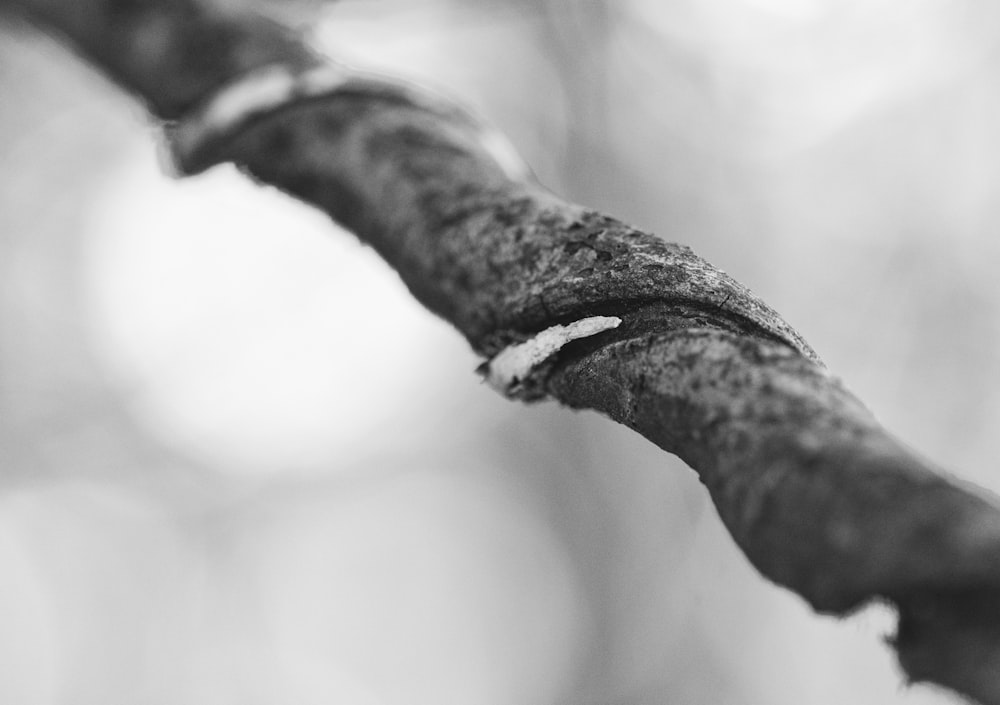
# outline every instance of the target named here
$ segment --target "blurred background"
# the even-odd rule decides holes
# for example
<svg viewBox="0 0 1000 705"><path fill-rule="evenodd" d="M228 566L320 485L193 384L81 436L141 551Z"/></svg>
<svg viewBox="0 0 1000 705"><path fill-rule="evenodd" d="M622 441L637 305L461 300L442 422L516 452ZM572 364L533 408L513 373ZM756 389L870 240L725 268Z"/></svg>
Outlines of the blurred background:
<svg viewBox="0 0 1000 705"><path fill-rule="evenodd" d="M798 597L764 582L731 544L695 475L679 461L595 414L506 403L478 381L475 356L448 326L422 310L375 254L313 211L222 167L183 182L167 177L158 131L132 102L50 40L19 26L0 29L0 701L23 705L111 703L445 705L946 704L959 700L929 687L906 688L883 638L893 627L888 610L872 608L844 622L813 616ZM506 132L553 191L683 243L741 280L786 316L892 431L961 477L998 491L995 429L1000 428L1000 281L997 276L1000 166L1000 5L956 0L347 0L332 5L257 1L252 4L308 28L317 47L359 64L408 77L461 99Z"/></svg>

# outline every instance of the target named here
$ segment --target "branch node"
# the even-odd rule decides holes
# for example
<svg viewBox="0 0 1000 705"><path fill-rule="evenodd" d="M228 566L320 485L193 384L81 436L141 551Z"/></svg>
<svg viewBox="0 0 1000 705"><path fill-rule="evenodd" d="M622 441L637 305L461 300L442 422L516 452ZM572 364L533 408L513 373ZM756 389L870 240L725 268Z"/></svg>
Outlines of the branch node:
<svg viewBox="0 0 1000 705"><path fill-rule="evenodd" d="M173 163L181 175L197 174L227 159L220 145L241 132L249 123L295 104L345 91L358 92L389 98L453 117L458 116L474 132L479 148L495 162L510 180L519 181L534 178L531 170L504 134L458 109L451 101L438 98L426 90L415 90L406 84L373 73L359 71L341 63L326 61L305 67L289 64L273 63L248 72L229 82L203 103L176 122L166 126Z"/></svg>
<svg viewBox="0 0 1000 705"><path fill-rule="evenodd" d="M199 107L168 128L171 149L175 164L182 174L191 175L205 170L221 160L212 156L217 153L213 147L239 131L253 120L292 102L331 93L351 79L353 73L343 66L330 62L305 68L279 64L271 64L246 73L225 85Z"/></svg>

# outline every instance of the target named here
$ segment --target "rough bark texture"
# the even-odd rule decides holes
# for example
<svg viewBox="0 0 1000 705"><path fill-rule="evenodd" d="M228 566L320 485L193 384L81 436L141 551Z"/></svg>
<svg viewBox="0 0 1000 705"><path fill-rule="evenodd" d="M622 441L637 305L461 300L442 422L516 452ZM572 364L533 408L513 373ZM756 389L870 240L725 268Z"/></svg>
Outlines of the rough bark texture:
<svg viewBox="0 0 1000 705"><path fill-rule="evenodd" d="M1000 703L1000 511L989 499L932 468L887 434L858 400L830 375L800 336L745 288L689 251L602 214L561 201L500 158L494 133L448 103L405 87L357 75L324 95L298 99L253 117L180 157L182 168L192 172L229 160L254 177L321 208L378 250L426 306L455 325L485 357L548 327L596 315L618 316L621 326L569 344L535 373L523 397L551 396L570 406L598 409L681 457L699 473L736 542L764 576L799 593L821 612L843 614L875 598L898 605L901 623L894 644L909 678L941 683L987 703ZM128 89L138 92L160 118L176 119L224 82L273 61L308 67L315 59L291 37L252 17L218 18L187 2L91 0L80 2L34 0L21 2L37 20L49 22ZM155 19L157 43L146 48Z"/></svg>

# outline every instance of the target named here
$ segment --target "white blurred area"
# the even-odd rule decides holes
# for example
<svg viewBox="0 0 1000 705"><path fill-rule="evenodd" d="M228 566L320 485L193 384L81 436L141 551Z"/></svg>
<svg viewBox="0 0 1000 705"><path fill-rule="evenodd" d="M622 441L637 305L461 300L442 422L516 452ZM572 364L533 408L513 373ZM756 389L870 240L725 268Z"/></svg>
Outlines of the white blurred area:
<svg viewBox="0 0 1000 705"><path fill-rule="evenodd" d="M478 362L457 334L422 310L374 254L318 214L223 167L185 182L167 178L157 162L156 133L134 105L47 40L7 28L0 39L0 702L26 704L364 705L943 704L959 700L926 687L905 688L881 636L892 630L892 617L876 608L843 623L815 617L793 596L762 581L731 544L693 473L637 436L594 415L505 403L471 373ZM506 131L551 188L690 246L749 285L788 317L892 430L959 475L997 491L995 428L1000 427L998 209L999 19L991 4L937 0L553 0L538 2L342 0L313 29L318 46L363 65L422 80L471 104Z"/></svg>

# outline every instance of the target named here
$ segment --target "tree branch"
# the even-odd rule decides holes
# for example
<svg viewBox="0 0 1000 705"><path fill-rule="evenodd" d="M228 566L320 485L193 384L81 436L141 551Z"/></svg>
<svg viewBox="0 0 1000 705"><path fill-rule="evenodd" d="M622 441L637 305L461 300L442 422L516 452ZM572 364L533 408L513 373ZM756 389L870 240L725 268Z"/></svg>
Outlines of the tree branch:
<svg viewBox="0 0 1000 705"><path fill-rule="evenodd" d="M824 366L800 336L748 290L689 251L602 214L562 201L538 185L496 133L448 102L413 88L323 63L290 34L257 17L216 15L192 0L23 0L17 4L29 17L58 32L165 120L182 170L192 173L229 160L257 179L319 207L378 250L422 303L457 327L479 353L490 358L557 325L544 341L590 317L621 320L563 340L544 361L534 360L508 394L529 400L550 396L569 406L600 410L690 463L708 488L722 519L746 555L765 576L801 594L818 612L844 614L873 599L889 600L899 607L900 625L893 644L910 679L938 682L989 704L1000 704L1000 511L988 498L931 467L892 438Z"/></svg>

